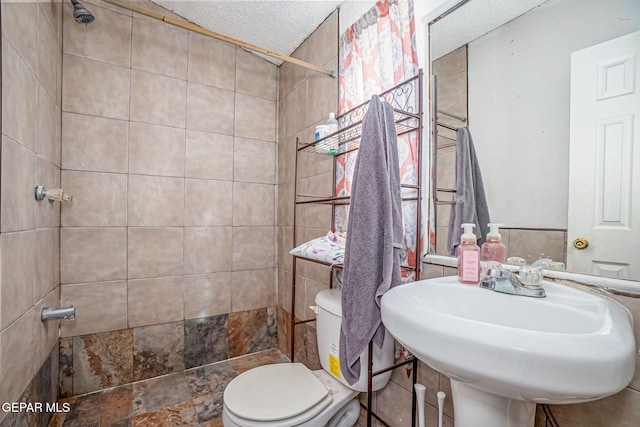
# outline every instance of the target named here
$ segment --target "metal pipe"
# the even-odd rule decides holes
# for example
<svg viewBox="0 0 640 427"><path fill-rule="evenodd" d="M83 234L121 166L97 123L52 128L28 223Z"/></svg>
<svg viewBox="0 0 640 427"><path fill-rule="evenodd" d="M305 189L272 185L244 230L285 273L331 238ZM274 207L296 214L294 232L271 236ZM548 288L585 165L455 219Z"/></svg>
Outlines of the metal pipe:
<svg viewBox="0 0 640 427"><path fill-rule="evenodd" d="M204 28L194 24L182 21L145 9L136 6L132 4L122 2L119 0L102 0L108 3L170 24L185 29L239 46L246 49L306 68L334 78L337 76L335 72L313 64L254 45Z"/></svg>
<svg viewBox="0 0 640 427"><path fill-rule="evenodd" d="M441 114L449 117L454 118L463 122L466 122L467 120L465 117L451 113L448 112L440 109L438 109L437 112Z"/></svg>
<svg viewBox="0 0 640 427"><path fill-rule="evenodd" d="M75 306L68 306L70 307L53 308L43 307L41 311L41 319L42 321L63 319L69 321L75 319Z"/></svg>

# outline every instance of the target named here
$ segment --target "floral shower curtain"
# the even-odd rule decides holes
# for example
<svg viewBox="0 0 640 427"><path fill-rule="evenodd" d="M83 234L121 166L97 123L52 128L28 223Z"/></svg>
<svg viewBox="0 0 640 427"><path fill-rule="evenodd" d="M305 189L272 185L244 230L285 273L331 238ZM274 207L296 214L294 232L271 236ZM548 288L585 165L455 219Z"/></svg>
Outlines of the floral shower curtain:
<svg viewBox="0 0 640 427"><path fill-rule="evenodd" d="M341 35L339 48L339 113L342 114L369 100L372 95L381 93L418 74L419 69L415 39L415 25L413 9L413 0L381 0ZM417 137L414 132L398 137L401 183L406 184L417 184ZM418 239L421 233L416 226L416 216L417 202L403 202L403 209L406 242L408 251L404 262L414 268ZM355 163L355 153L338 157L336 184L336 196L350 195L353 168ZM341 212L336 212L336 229L343 230L347 223L347 207Z"/></svg>
<svg viewBox="0 0 640 427"><path fill-rule="evenodd" d="M417 74L418 70L418 63L415 39L415 24L413 10L413 0L381 0L340 36L339 108L341 114L366 101L373 95L381 92Z"/></svg>

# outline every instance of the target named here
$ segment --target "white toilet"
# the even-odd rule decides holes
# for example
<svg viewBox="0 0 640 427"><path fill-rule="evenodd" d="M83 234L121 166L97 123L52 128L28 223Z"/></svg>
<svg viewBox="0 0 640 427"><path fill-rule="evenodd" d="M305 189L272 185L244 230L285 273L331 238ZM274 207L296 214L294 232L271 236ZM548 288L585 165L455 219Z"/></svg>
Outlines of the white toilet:
<svg viewBox="0 0 640 427"><path fill-rule="evenodd" d="M368 355L366 350L361 357L361 372L359 381L351 386L342 377L339 365L339 344L341 320L341 292L335 288L318 292L316 299L317 310L316 321L317 345L323 370L311 371L301 363L284 363L262 366L243 373L230 382L223 393L224 404L222 418L224 427L290 427L294 426L317 427L352 427L356 422L360 413L360 406L357 397L358 393L367 390L367 375ZM394 364L394 340L387 332L382 350L374 346L374 372ZM373 377L373 390L378 390L384 387L391 377L391 371Z"/></svg>

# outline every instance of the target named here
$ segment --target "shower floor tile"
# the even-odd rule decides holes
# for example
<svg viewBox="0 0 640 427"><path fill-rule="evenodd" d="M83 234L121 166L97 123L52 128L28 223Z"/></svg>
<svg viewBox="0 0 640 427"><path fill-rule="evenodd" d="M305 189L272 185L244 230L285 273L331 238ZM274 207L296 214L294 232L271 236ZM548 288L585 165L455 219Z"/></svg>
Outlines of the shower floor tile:
<svg viewBox="0 0 640 427"><path fill-rule="evenodd" d="M238 375L247 370L257 366L290 361L278 348L264 351L187 370L125 385L98 392L62 399L59 403L68 403L71 410L67 413L57 413L50 423L49 427L177 427L222 427L221 419L224 389L229 382Z"/></svg>

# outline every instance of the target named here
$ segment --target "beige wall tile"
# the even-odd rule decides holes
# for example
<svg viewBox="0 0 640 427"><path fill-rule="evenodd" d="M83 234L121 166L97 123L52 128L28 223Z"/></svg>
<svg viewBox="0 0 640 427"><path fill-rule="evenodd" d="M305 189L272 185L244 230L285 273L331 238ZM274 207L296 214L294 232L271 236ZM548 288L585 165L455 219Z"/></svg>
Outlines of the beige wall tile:
<svg viewBox="0 0 640 427"><path fill-rule="evenodd" d="M130 328L180 320L184 318L183 311L182 288L183 276L178 277L167 277L154 279L134 280L129 280L128 285L128 323Z"/></svg>
<svg viewBox="0 0 640 427"><path fill-rule="evenodd" d="M311 205L301 206L299 211L302 215L299 222L301 226L316 228L331 229L331 206L327 205L321 205L317 204Z"/></svg>
<svg viewBox="0 0 640 427"><path fill-rule="evenodd" d="M305 167L307 176L313 176L327 174L332 174L333 168L333 158L325 155L310 153L305 153L307 158L305 162L306 168Z"/></svg>
<svg viewBox="0 0 640 427"><path fill-rule="evenodd" d="M235 97L235 135L242 137L270 141L275 141L276 133L276 105L275 101L237 93Z"/></svg>
<svg viewBox="0 0 640 427"><path fill-rule="evenodd" d="M236 49L228 44L214 40L210 38L190 33L189 36L189 54L188 81L216 87L223 89L230 90L235 90L235 73L236 69L235 60Z"/></svg>
<svg viewBox="0 0 640 427"><path fill-rule="evenodd" d="M129 67L131 63L132 18L100 6L105 4L101 2L99 6L89 8L96 18L92 25L79 25L71 19L65 22L63 27L64 49L65 53L125 67ZM64 7L65 18L73 16L73 7L69 2L65 2Z"/></svg>
<svg viewBox="0 0 640 427"><path fill-rule="evenodd" d="M35 228L39 228L60 227L60 219L61 203L41 203L37 202L35 205ZM60 168L39 156L36 156L36 161L35 182L44 184L48 188L60 188L60 176L61 178Z"/></svg>
<svg viewBox="0 0 640 427"><path fill-rule="evenodd" d="M332 178L332 173L325 173L327 174L312 176L306 179L306 194L324 196L331 196L333 191Z"/></svg>
<svg viewBox="0 0 640 427"><path fill-rule="evenodd" d="M40 315L43 307L59 307L59 292L57 289L51 291L43 298L39 300L32 311L35 323L35 345L33 363L34 372L38 371L58 342L59 326L60 321L51 321L41 322Z"/></svg>
<svg viewBox="0 0 640 427"><path fill-rule="evenodd" d="M232 274L232 287L231 292L232 312L236 312L241 311L273 306L275 303L275 272L272 268L268 269L243 271L234 271Z"/></svg>
<svg viewBox="0 0 640 427"><path fill-rule="evenodd" d="M234 92L200 84L189 82L187 90L187 129L209 132L228 135L232 135L234 130Z"/></svg>
<svg viewBox="0 0 640 427"><path fill-rule="evenodd" d="M185 172L185 130L177 128L141 123L131 122L129 138L129 173L183 177Z"/></svg>
<svg viewBox="0 0 640 427"><path fill-rule="evenodd" d="M34 196L35 156L33 152L3 135L2 140L2 174L0 201L2 207L0 216L2 231L17 231L35 228L35 212L36 202Z"/></svg>
<svg viewBox="0 0 640 427"><path fill-rule="evenodd" d="M256 269L274 268L275 244L275 227L233 227L232 271Z"/></svg>
<svg viewBox="0 0 640 427"><path fill-rule="evenodd" d="M186 130L186 165L185 176L189 178L196 178L222 180L233 180L234 176L234 139L232 136L191 130Z"/></svg>
<svg viewBox="0 0 640 427"><path fill-rule="evenodd" d="M407 427L411 426L411 393L393 382L389 382L386 387L376 393L375 397L376 401L377 415L392 425L399 427Z"/></svg>
<svg viewBox="0 0 640 427"><path fill-rule="evenodd" d="M2 33L20 55L26 62L35 74L37 58L38 8L37 3L12 2L3 2L2 7ZM3 48L3 56L5 52Z"/></svg>
<svg viewBox="0 0 640 427"><path fill-rule="evenodd" d="M183 285L184 315L185 319L190 319L214 316L231 312L231 297L232 277L231 272L220 272L222 273L202 274L185 276Z"/></svg>
<svg viewBox="0 0 640 427"><path fill-rule="evenodd" d="M307 92L307 87L306 83L297 86L286 98L287 105L286 118L285 120L286 124L286 130L285 134L287 137L294 136L299 132L306 128L306 114Z"/></svg>
<svg viewBox="0 0 640 427"><path fill-rule="evenodd" d="M129 279L178 275L183 273L183 227L128 227L128 275Z"/></svg>
<svg viewBox="0 0 640 427"><path fill-rule="evenodd" d="M100 172L115 172L126 173L128 169L128 157L129 123L126 121L73 113L62 113L62 166L66 169L84 170Z"/></svg>
<svg viewBox="0 0 640 427"><path fill-rule="evenodd" d="M309 73L308 80L307 113L306 124L309 126L317 124L319 122L324 124L329 116L329 112L337 112L338 106L338 91L336 86L335 79L320 73ZM337 72L337 59L333 59L326 67Z"/></svg>
<svg viewBox="0 0 640 427"><path fill-rule="evenodd" d="M66 54L63 57L63 88L62 101L63 111L72 112L125 120L129 118L130 92L131 84L130 69ZM132 98L132 112L134 104Z"/></svg>
<svg viewBox="0 0 640 427"><path fill-rule="evenodd" d="M133 69L159 74L165 76L187 80L188 34L183 31L174 29L171 25L157 21L151 22L146 20L134 18L133 21L131 57L131 65Z"/></svg>
<svg viewBox="0 0 640 427"><path fill-rule="evenodd" d="M2 37L2 133L34 151L36 140L36 127L33 122L33 118L37 116L37 82L34 70L29 67L15 49ZM1 20L5 21L4 14ZM6 3L2 3L3 9Z"/></svg>
<svg viewBox="0 0 640 427"><path fill-rule="evenodd" d="M277 105L278 111L277 116L278 120L277 125L277 141L281 142L285 141L286 137L286 120L287 102L286 98L283 97L278 100ZM280 75L280 67L278 73Z"/></svg>
<svg viewBox="0 0 640 427"><path fill-rule="evenodd" d="M307 76L307 70L301 67L290 64L283 64L283 75L281 79L280 86L283 92L279 98L282 99L289 95L291 91L297 88L304 83ZM295 58L307 61L309 60L309 45L308 41L305 41L297 48L291 56Z"/></svg>
<svg viewBox="0 0 640 427"><path fill-rule="evenodd" d="M272 63L249 52L238 49L236 55L236 92L274 100L276 100L277 94L277 67Z"/></svg>
<svg viewBox="0 0 640 427"><path fill-rule="evenodd" d="M57 41L61 41L62 31L62 12L63 10L62 3L54 2L43 2L45 3L40 3L40 7L43 11L46 18L50 26Z"/></svg>
<svg viewBox="0 0 640 427"><path fill-rule="evenodd" d="M57 22L54 22L56 30L54 30L48 19L47 13L53 8L44 7L40 7L39 14L37 48L38 65L37 74L38 78L45 90L54 101L61 105L59 96L61 88L62 47L59 43L56 35L57 27Z"/></svg>
<svg viewBox="0 0 640 427"><path fill-rule="evenodd" d="M314 64L322 64L323 66L338 56L338 11L336 10L328 16L322 24L312 33L308 39L309 49L309 54L312 59ZM337 84L334 82L334 88L337 88ZM311 77L310 72L307 77Z"/></svg>
<svg viewBox="0 0 640 427"><path fill-rule="evenodd" d="M510 229L509 234L509 240L507 245L507 257L518 256L526 259L528 265L540 258L550 258L556 261L565 261L565 231L528 230L516 229Z"/></svg>
<svg viewBox="0 0 640 427"><path fill-rule="evenodd" d="M58 22L53 22L53 26L48 19L47 10L53 10L40 4L39 12L40 14L38 24L38 79L49 95L60 106L60 100L62 77L62 46L56 35Z"/></svg>
<svg viewBox="0 0 640 427"><path fill-rule="evenodd" d="M234 182L233 187L233 226L250 226L275 225L275 186L268 184L258 184L252 183Z"/></svg>
<svg viewBox="0 0 640 427"><path fill-rule="evenodd" d="M52 291L55 287L59 285L59 278L60 266L59 262L60 250L59 228L48 228L34 231L35 235L35 255L37 262L35 262L35 285L34 289L35 295L35 300L39 300Z"/></svg>
<svg viewBox="0 0 640 427"><path fill-rule="evenodd" d="M127 240L126 227L72 228L66 227L60 230L60 267L61 283L66 284L108 281L113 280L126 279L127 271Z"/></svg>
<svg viewBox="0 0 640 427"><path fill-rule="evenodd" d="M117 12L111 11L97 5L90 7L97 19L89 25L79 25L72 19L64 19L63 31L64 43L64 52L78 56L125 67L129 67L131 63L131 17L127 17ZM65 1L64 8L65 17L73 17L73 6Z"/></svg>
<svg viewBox="0 0 640 427"><path fill-rule="evenodd" d="M37 152L39 155L55 165L60 166L61 158L61 111L59 107L46 91L42 85L38 84L37 99L36 147Z"/></svg>
<svg viewBox="0 0 640 427"><path fill-rule="evenodd" d="M305 279L303 283L304 283L304 308L305 319L310 319L315 318L315 312L308 307L316 305L315 300L317 293L321 291L329 288L328 283L323 283L308 279ZM329 274L325 274L325 281L329 281ZM297 312L298 316L299 316L303 313Z"/></svg>
<svg viewBox="0 0 640 427"><path fill-rule="evenodd" d="M61 337L68 337L123 329L127 329L127 281L114 281L112 282L102 282L67 285L61 286L60 293L60 307L74 305L76 309L76 320L69 322L61 322Z"/></svg>
<svg viewBox="0 0 640 427"><path fill-rule="evenodd" d="M182 226L184 222L184 179L141 175L129 175L128 210L128 226Z"/></svg>
<svg viewBox="0 0 640 427"><path fill-rule="evenodd" d="M71 203L63 203L61 207L61 217L62 225L67 227L88 226L96 227L103 226L127 226L127 176L123 174L85 172L63 170L61 174L61 184L63 189L74 195Z"/></svg>
<svg viewBox="0 0 640 427"><path fill-rule="evenodd" d="M131 70L131 112L130 119L133 121L184 128L186 113L186 81L135 70Z"/></svg>
<svg viewBox="0 0 640 427"><path fill-rule="evenodd" d="M276 174L276 144L271 142L241 138L235 138L234 143L234 155L233 159L234 167L234 180L238 181L271 184L275 184Z"/></svg>
<svg viewBox="0 0 640 427"><path fill-rule="evenodd" d="M31 380L36 371L33 368L35 351L30 350L35 348L35 327L37 320L35 319L34 310L32 309L0 333L0 366L2 366L2 381L0 381L0 400L3 402L18 402L21 395ZM16 349L26 349L23 351L16 351Z"/></svg>
<svg viewBox="0 0 640 427"><path fill-rule="evenodd" d="M291 181L278 185L278 197L277 216L277 220L280 225L291 226L293 225L293 216L294 206L292 201L294 196L294 189L293 182Z"/></svg>
<svg viewBox="0 0 640 427"><path fill-rule="evenodd" d="M228 181L185 179L185 218L184 222L186 226L219 226L232 225L232 195L233 183Z"/></svg>
<svg viewBox="0 0 640 427"><path fill-rule="evenodd" d="M5 328L32 307L35 301L34 295L36 254L35 237L35 231L12 233L3 233L1 244L1 262L2 260L0 299L2 306L0 311L1 317L0 327Z"/></svg>
<svg viewBox="0 0 640 427"><path fill-rule="evenodd" d="M606 426L627 427L635 427L640 419L640 392L627 388L612 396L597 401L579 404L565 405L551 405L550 408L559 425L564 426Z"/></svg>
<svg viewBox="0 0 640 427"><path fill-rule="evenodd" d="M435 278L443 277L444 273L443 266L425 263L424 265L423 276L424 279Z"/></svg>
<svg viewBox="0 0 640 427"><path fill-rule="evenodd" d="M230 271L231 267L232 227L186 227L184 239L184 254L185 252L184 268L185 274L191 274Z"/></svg>

